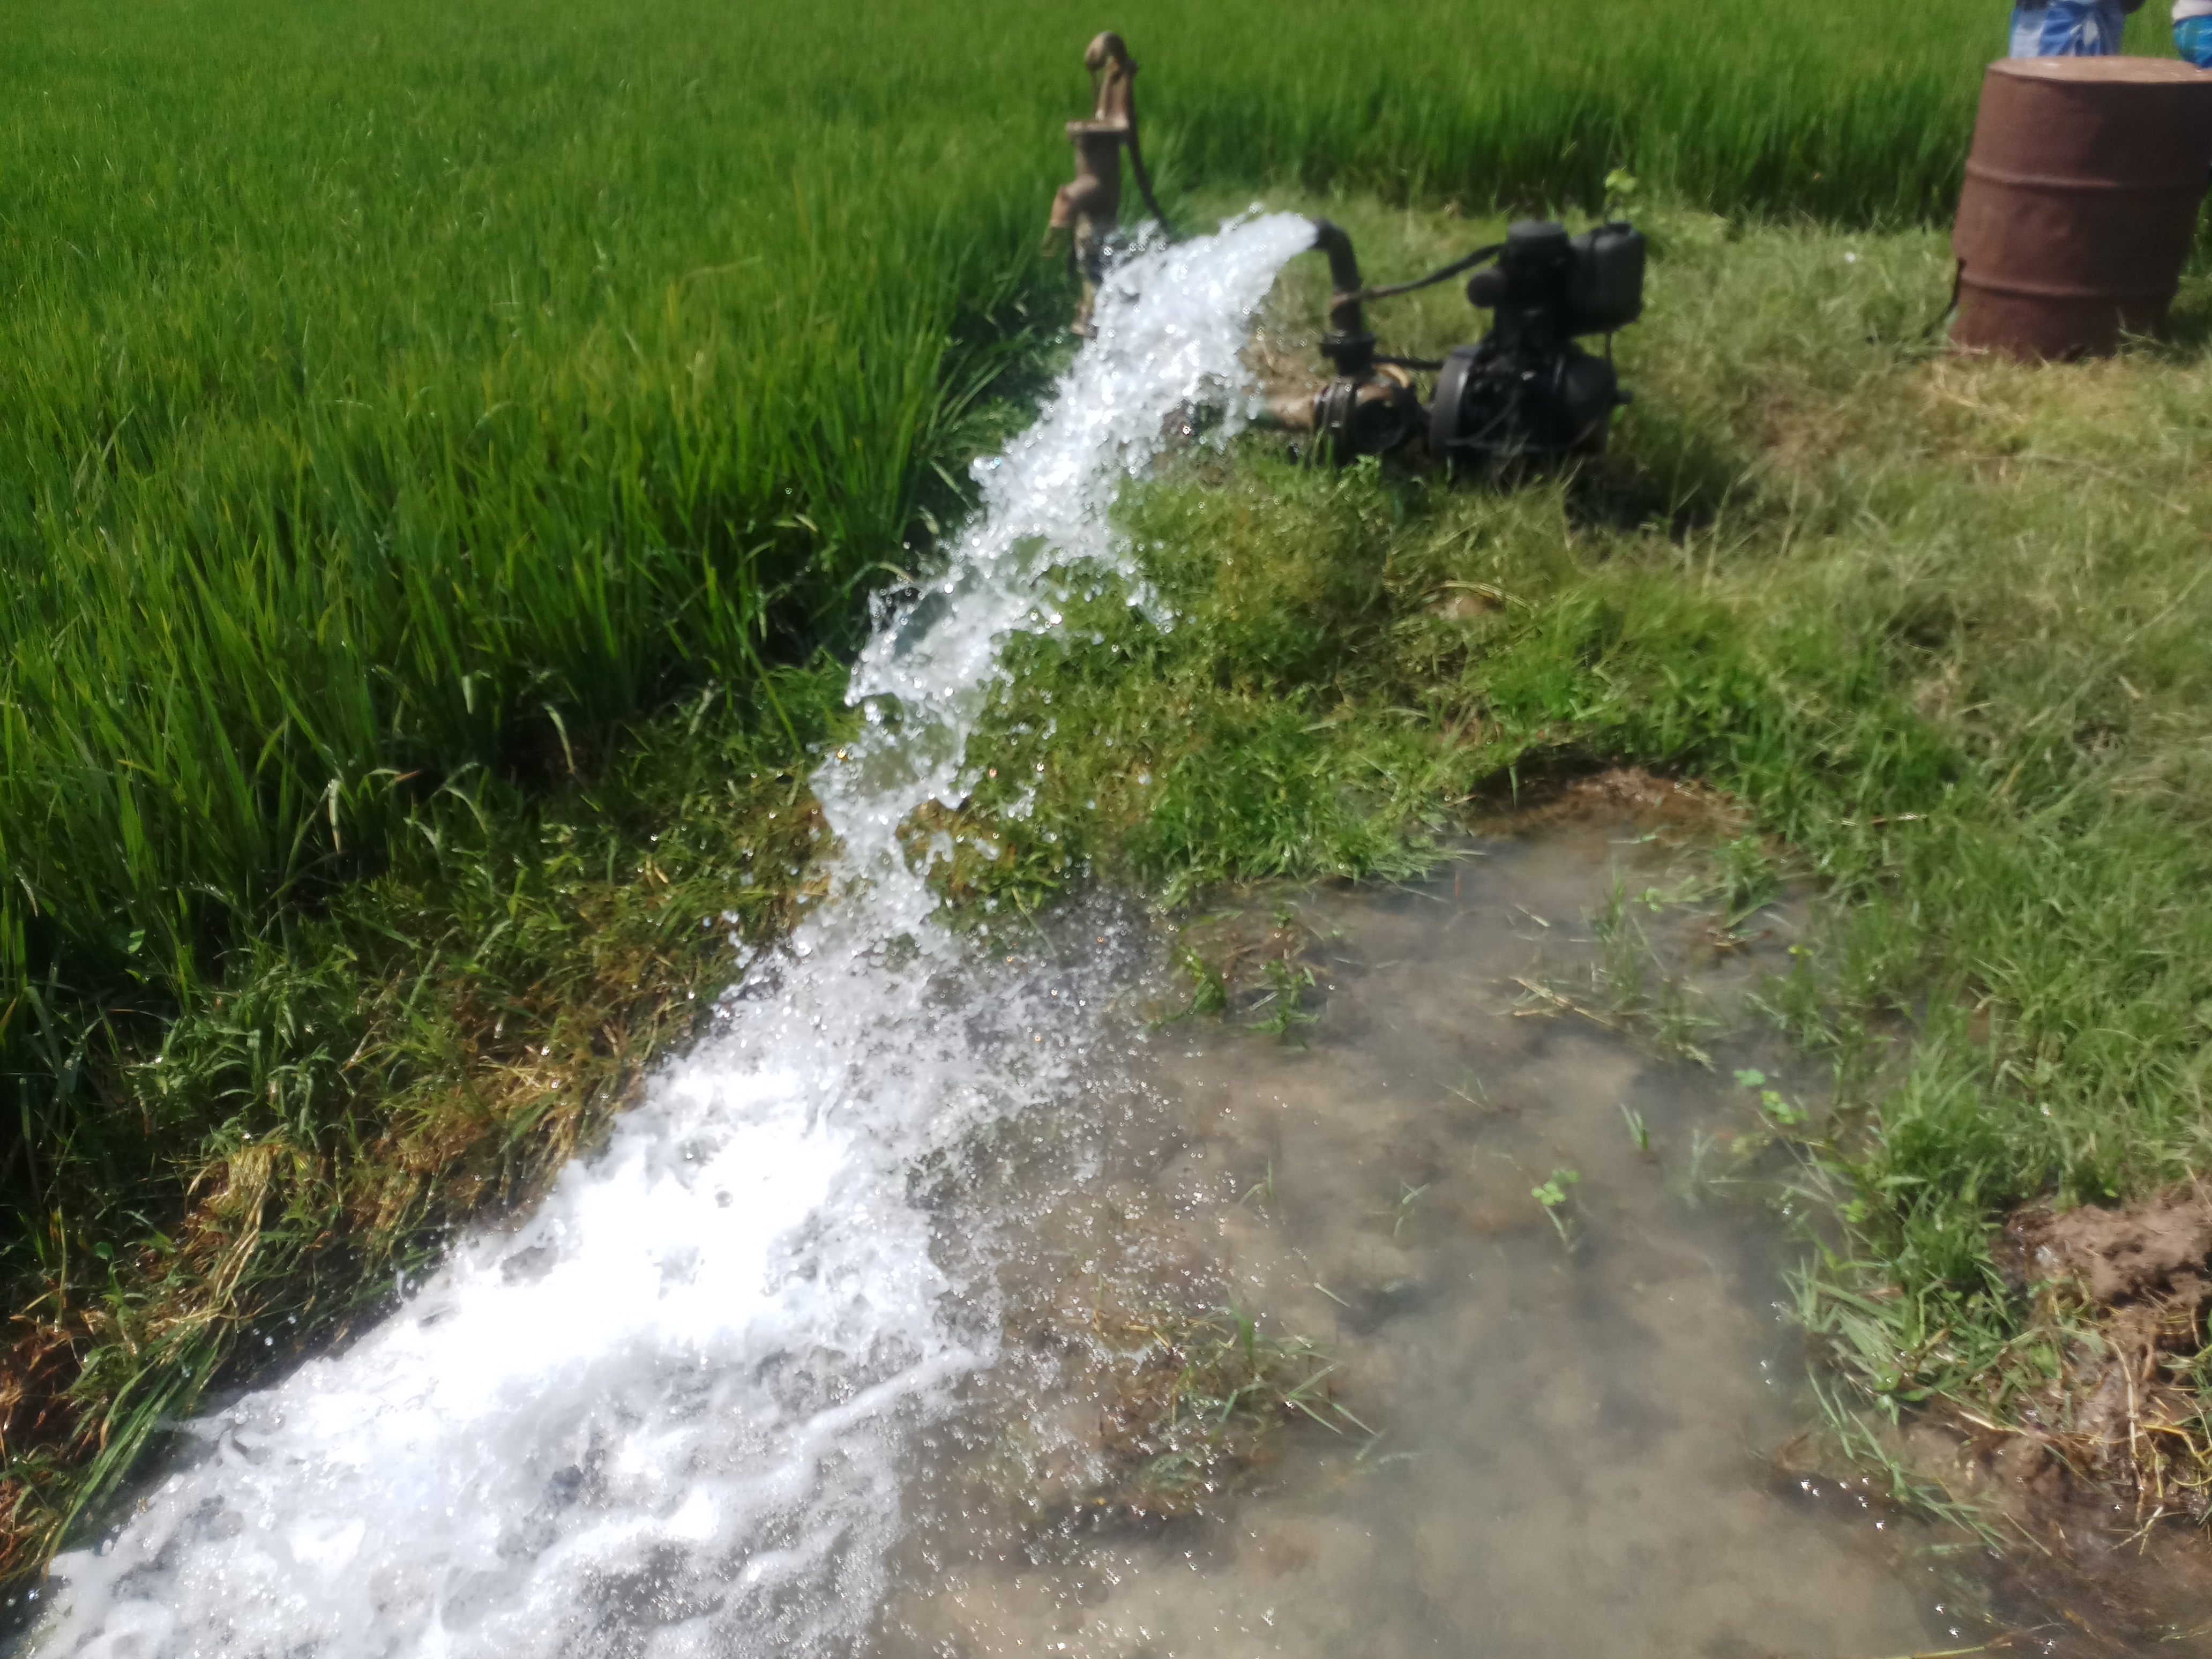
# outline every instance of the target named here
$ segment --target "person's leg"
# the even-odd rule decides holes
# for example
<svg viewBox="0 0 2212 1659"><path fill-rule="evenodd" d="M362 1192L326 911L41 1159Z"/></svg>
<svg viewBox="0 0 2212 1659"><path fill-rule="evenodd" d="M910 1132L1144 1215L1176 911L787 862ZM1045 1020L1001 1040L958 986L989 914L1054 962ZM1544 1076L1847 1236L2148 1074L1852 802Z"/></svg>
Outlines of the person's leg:
<svg viewBox="0 0 2212 1659"><path fill-rule="evenodd" d="M2212 17L2199 17L2182 21L2174 24L2174 39L2178 53L2185 60L2200 68L2212 69Z"/></svg>
<svg viewBox="0 0 2212 1659"><path fill-rule="evenodd" d="M2042 4L2022 0L2014 8L2010 54L2015 58L2112 55L2120 50L2125 19L2119 0L2043 0Z"/></svg>
<svg viewBox="0 0 2212 1659"><path fill-rule="evenodd" d="M2119 55L2123 49L2126 17L2122 0L2100 0L2094 9L2094 17L2084 19L2084 40L2081 55Z"/></svg>

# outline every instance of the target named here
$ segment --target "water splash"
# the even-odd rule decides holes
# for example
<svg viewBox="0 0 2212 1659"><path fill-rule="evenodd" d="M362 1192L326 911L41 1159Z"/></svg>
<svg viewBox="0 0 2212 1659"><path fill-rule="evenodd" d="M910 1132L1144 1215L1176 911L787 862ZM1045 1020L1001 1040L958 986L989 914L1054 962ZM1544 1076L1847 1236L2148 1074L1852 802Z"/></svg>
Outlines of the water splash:
<svg viewBox="0 0 2212 1659"><path fill-rule="evenodd" d="M360 1343L194 1426L204 1449L103 1546L57 1561L61 1606L32 1645L43 1659L476 1659L476 1656L746 1656L843 1651L866 1629L898 1524L898 1453L966 1372L991 1359L995 1326L976 1289L948 1279L907 1186L918 1160L998 1116L1073 1103L1098 1067L1097 1009L1121 967L1111 948L1053 977L982 957L930 921L932 895L899 853L896 829L923 802L958 800L966 747L1012 633L1054 626L1052 572L1078 561L1127 567L1107 518L1121 483L1152 462L1174 412L1194 399L1242 401L1244 327L1284 262L1311 244L1307 221L1275 215L1130 261L1103 295L1099 327L1036 426L977 472L984 508L930 590L882 619L850 685L867 724L812 781L842 850L830 897L725 1002L717 1034L660 1074L598 1158L570 1168L524 1228L464 1245L428 1285Z"/></svg>

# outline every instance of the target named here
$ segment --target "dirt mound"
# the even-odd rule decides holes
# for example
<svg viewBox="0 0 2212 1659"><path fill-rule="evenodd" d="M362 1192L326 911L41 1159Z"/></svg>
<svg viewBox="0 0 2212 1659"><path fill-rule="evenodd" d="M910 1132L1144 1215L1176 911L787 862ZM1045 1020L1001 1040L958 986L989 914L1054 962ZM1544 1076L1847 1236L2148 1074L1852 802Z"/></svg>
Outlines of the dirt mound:
<svg viewBox="0 0 2212 1659"><path fill-rule="evenodd" d="M2165 1515L2212 1519L2212 1451L2194 1375L2212 1299L2212 1193L2201 1187L2173 1192L2127 1208L2029 1206L2008 1218L1996 1255L2002 1273L2035 1310L2033 1323L2051 1333L2060 1364L2044 1398L2021 1413L2021 1429L1986 1449L2021 1506L2050 1520L2055 1510L2078 1506L2095 1489L2134 1495L2130 1528Z"/></svg>
<svg viewBox="0 0 2212 1659"><path fill-rule="evenodd" d="M2111 1309L2153 1307L2196 1316L2212 1297L2212 1199L2196 1189L2130 1209L2112 1210L2085 1206L2057 1214L2043 1206L2014 1213L2003 1231L2021 1287L2069 1279L2084 1288L2096 1303Z"/></svg>
<svg viewBox="0 0 2212 1659"><path fill-rule="evenodd" d="M1738 836L1749 825L1750 815L1741 803L1726 793L1694 781L1662 776L1639 767L1615 767L1552 780L1526 778L1516 804L1480 815L1479 827L1493 833L1525 833L1575 817L1621 814L1658 826L1722 837Z"/></svg>

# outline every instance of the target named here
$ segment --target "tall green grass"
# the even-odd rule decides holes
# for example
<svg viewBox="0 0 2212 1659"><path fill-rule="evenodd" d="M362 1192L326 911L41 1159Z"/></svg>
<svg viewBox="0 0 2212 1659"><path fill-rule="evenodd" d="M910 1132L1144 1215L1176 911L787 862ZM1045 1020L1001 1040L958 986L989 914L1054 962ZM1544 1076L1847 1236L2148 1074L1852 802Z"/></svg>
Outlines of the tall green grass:
<svg viewBox="0 0 2212 1659"><path fill-rule="evenodd" d="M920 98L903 123L841 106L873 25L861 9L776 38L690 7L445 9L416 3L380 9L141 6L95 21L13 20L0 136L9 190L0 256L11 297L0 319L0 1048L16 1091L4 1172L41 1212L51 1165L100 1110L100 1044L155 1040L132 1018L174 1009L222 974L226 951L382 858L436 794L488 769L528 778L586 765L600 733L681 690L848 638L863 592L950 495L931 464L958 464L972 399L1006 356L1002 313L1039 272L1009 258L1031 216L988 113Z"/></svg>
<svg viewBox="0 0 2212 1659"><path fill-rule="evenodd" d="M0 1069L12 1094L0 1180L41 1212L53 1201L40 1170L98 1136L118 1057L158 1042L160 1022L221 981L232 954L388 855L487 773L526 781L588 769L631 717L851 639L865 590L926 555L994 375L1034 356L1062 298L1029 248L1066 158L1057 124L1082 108L1081 44L1102 23L1126 30L1142 59L1151 147L1172 191L1288 180L1434 199L1596 201L1613 167L1713 208L1875 220L1940 214L1956 180L1981 63L2000 46L2002 7L1778 8L1746 0L1175 5L1135 0L1095 16L1030 0L907 8L836 0L800 9L678 0L273 4L131 0L91 13L6 1L0 100Z"/></svg>

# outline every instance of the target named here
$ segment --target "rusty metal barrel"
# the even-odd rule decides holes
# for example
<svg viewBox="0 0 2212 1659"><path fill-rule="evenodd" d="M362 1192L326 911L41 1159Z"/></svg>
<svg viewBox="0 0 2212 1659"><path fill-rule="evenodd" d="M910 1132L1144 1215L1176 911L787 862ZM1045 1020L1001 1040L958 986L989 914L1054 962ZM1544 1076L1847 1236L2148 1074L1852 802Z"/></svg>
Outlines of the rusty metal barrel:
<svg viewBox="0 0 2212 1659"><path fill-rule="evenodd" d="M2003 59L1988 70L1953 240L1961 274L1954 343L2028 360L2070 358L2112 350L2122 330L2148 332L2163 323L2191 242L2212 166L2212 75L2174 60L2136 57Z"/></svg>

